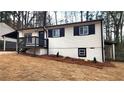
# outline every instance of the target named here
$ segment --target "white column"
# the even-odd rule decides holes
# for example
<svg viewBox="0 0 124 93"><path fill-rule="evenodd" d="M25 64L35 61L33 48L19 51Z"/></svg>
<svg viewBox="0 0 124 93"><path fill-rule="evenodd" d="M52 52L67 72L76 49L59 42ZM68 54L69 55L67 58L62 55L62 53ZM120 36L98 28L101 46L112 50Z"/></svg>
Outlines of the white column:
<svg viewBox="0 0 124 93"><path fill-rule="evenodd" d="M4 41L4 52L6 49L6 41L5 36L3 37Z"/></svg>
<svg viewBox="0 0 124 93"><path fill-rule="evenodd" d="M16 42L16 51L18 51L18 44L17 43L19 42Z"/></svg>
<svg viewBox="0 0 124 93"><path fill-rule="evenodd" d="M113 54L113 58L115 61L115 44L112 44Z"/></svg>

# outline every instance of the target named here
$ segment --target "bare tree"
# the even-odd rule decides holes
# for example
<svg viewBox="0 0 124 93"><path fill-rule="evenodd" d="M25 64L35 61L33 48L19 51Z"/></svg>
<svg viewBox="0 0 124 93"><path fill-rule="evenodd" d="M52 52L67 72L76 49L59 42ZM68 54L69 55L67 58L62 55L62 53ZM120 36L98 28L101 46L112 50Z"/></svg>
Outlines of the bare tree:
<svg viewBox="0 0 124 93"><path fill-rule="evenodd" d="M86 21L90 20L89 19L89 11L86 11Z"/></svg>
<svg viewBox="0 0 124 93"><path fill-rule="evenodd" d="M65 23L68 23L68 18L67 11L65 11Z"/></svg>
<svg viewBox="0 0 124 93"><path fill-rule="evenodd" d="M113 20L114 25L115 29L114 31L115 33L115 40L118 44L119 42L119 32L121 21L123 17L123 11L109 11L110 14Z"/></svg>
<svg viewBox="0 0 124 93"><path fill-rule="evenodd" d="M81 17L81 22L83 22L83 11L80 11Z"/></svg>
<svg viewBox="0 0 124 93"><path fill-rule="evenodd" d="M57 26L57 11L54 11L55 17L55 22Z"/></svg>
<svg viewBox="0 0 124 93"><path fill-rule="evenodd" d="M52 25L51 21L52 19L52 17L51 17L49 12L47 12L47 13L46 17L47 15L46 19L47 23L46 21L47 25Z"/></svg>
<svg viewBox="0 0 124 93"><path fill-rule="evenodd" d="M122 45L123 42L123 32L124 20L124 11L123 13L120 26L120 41Z"/></svg>

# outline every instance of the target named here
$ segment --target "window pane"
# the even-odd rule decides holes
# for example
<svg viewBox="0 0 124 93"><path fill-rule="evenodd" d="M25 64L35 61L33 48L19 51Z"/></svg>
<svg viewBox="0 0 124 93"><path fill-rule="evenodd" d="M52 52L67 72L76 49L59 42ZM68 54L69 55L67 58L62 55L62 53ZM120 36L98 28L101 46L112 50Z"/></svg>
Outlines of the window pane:
<svg viewBox="0 0 124 93"><path fill-rule="evenodd" d="M55 36L55 32L56 31L52 30L52 35Z"/></svg>
<svg viewBox="0 0 124 93"><path fill-rule="evenodd" d="M88 26L84 26L83 29L84 35L88 35L89 31Z"/></svg>
<svg viewBox="0 0 124 93"><path fill-rule="evenodd" d="M88 35L89 34L89 30L88 26L81 26L79 30L79 34L82 35Z"/></svg>
<svg viewBox="0 0 124 93"><path fill-rule="evenodd" d="M81 30L80 33L80 35L83 35L83 30Z"/></svg>
<svg viewBox="0 0 124 93"><path fill-rule="evenodd" d="M54 29L53 32L53 37L60 37L60 29Z"/></svg>
<svg viewBox="0 0 124 93"><path fill-rule="evenodd" d="M80 27L79 34L82 35L83 35L83 27Z"/></svg>
<svg viewBox="0 0 124 93"><path fill-rule="evenodd" d="M84 52L84 49L80 49L80 52Z"/></svg>
<svg viewBox="0 0 124 93"><path fill-rule="evenodd" d="M56 36L59 37L60 36L59 32L60 33L59 29L54 30L56 31Z"/></svg>

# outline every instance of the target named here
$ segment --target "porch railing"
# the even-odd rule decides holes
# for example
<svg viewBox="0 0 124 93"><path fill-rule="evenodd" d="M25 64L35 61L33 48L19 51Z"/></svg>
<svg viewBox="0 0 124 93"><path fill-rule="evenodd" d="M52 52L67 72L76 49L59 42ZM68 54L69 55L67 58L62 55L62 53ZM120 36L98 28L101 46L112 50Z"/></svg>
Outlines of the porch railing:
<svg viewBox="0 0 124 93"><path fill-rule="evenodd" d="M40 47L47 48L48 46L48 39L39 39L39 37L34 37L36 36L32 37L20 37L18 40L18 44L19 48L23 48L26 47L24 48L29 47Z"/></svg>

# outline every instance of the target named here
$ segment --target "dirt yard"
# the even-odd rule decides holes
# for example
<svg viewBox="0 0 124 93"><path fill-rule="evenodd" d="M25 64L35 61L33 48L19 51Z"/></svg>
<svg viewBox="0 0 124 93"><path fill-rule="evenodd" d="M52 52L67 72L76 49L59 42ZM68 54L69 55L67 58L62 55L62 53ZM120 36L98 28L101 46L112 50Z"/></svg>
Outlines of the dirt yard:
<svg viewBox="0 0 124 93"><path fill-rule="evenodd" d="M88 66L81 65L75 64L66 63L60 62L53 60L42 58L33 57L29 56L13 54L2 54L4 55L0 55L0 80L29 80L33 81L33 80L37 81L38 80L124 80L124 63L120 62L112 62L113 65L115 65L115 67L105 67L102 69L97 68Z"/></svg>

